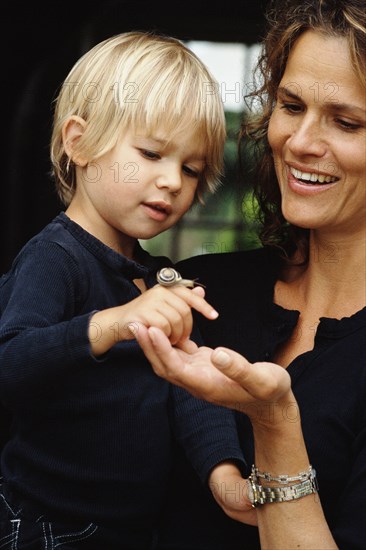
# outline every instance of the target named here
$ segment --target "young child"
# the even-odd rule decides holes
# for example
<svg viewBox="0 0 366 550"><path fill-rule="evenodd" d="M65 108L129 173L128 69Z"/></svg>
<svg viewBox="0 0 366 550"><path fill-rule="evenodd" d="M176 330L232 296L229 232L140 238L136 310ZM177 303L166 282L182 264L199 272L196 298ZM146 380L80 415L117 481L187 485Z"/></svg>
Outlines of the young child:
<svg viewBox="0 0 366 550"><path fill-rule="evenodd" d="M166 257L152 257L140 247L138 239L149 239L173 226L206 190L213 190L220 174L225 136L225 119L215 80L196 56L177 39L141 32L129 32L112 37L95 46L76 63L63 84L55 106L51 154L57 189L66 209L21 249L10 271L1 278L0 375L1 401L13 416L12 433L2 452L1 467L3 478L0 519L0 546L41 550L53 548L111 550L152 548L156 523L166 494L174 437L181 444L203 482L224 461L243 462L232 413L197 399L155 375L133 336L140 324L159 326L174 344L187 338L192 330L192 308L212 320L218 315L203 297L203 293L179 284L170 288L155 283L157 271L172 264Z"/></svg>

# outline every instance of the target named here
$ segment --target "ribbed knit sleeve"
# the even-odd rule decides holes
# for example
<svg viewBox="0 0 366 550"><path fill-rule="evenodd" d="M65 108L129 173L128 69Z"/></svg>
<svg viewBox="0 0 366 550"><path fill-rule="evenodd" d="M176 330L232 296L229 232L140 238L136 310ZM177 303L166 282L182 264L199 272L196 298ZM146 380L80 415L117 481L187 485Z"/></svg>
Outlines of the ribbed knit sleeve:
<svg viewBox="0 0 366 550"><path fill-rule="evenodd" d="M243 471L246 463L240 446L234 414L231 410L194 398L186 391L176 386L172 386L171 390L173 402L174 430L177 439L180 443L193 467L203 483L207 481L208 476L213 467L221 462L230 460L236 462Z"/></svg>
<svg viewBox="0 0 366 550"><path fill-rule="evenodd" d="M74 259L57 243L39 241L26 247L19 256L11 271L1 278L0 373L0 389L2 400L12 407L27 400L37 399L42 392L47 390L49 382L63 376L65 372L75 367L79 359L93 363L87 335L90 312L85 312L79 316L75 310L75 304L81 303L88 290L85 282Z"/></svg>
<svg viewBox="0 0 366 550"><path fill-rule="evenodd" d="M211 470L222 461L234 461L243 472L246 464L240 445L234 411L227 408L214 405L206 401L195 398L187 391L177 386L171 385L171 393L172 413L174 425L173 430L186 456L194 468L202 483L205 483ZM199 345L203 345L202 336L196 325L191 335L191 339Z"/></svg>

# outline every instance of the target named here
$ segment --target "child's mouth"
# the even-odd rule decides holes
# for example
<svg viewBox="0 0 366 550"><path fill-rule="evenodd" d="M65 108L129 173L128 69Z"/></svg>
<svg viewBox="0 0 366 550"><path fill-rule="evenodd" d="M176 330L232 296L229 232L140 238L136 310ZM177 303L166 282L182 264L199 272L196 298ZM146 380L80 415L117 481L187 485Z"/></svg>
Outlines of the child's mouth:
<svg viewBox="0 0 366 550"><path fill-rule="evenodd" d="M151 218L158 221L162 221L166 219L170 215L172 211L172 207L168 203L162 202L149 202L147 203L143 203L143 206L148 214Z"/></svg>

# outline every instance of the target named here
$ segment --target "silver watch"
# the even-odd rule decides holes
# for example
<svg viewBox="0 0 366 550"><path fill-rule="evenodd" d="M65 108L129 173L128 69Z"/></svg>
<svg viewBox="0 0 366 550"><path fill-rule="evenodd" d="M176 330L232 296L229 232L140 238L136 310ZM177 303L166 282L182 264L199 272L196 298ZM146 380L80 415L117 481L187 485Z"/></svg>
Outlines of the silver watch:
<svg viewBox="0 0 366 550"><path fill-rule="evenodd" d="M257 507L267 503L285 502L298 499L308 495L316 493L318 489L315 470L312 470L311 476L303 482L293 485L285 487L281 486L277 487L265 487L257 483L257 481L254 476L250 475L248 479L248 497L253 507Z"/></svg>

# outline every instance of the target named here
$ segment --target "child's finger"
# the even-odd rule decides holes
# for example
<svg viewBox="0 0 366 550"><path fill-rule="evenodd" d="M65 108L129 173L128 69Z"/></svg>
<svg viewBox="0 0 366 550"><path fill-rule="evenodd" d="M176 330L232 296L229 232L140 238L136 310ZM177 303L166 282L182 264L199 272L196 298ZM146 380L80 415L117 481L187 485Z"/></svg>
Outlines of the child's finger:
<svg viewBox="0 0 366 550"><path fill-rule="evenodd" d="M165 301L163 309L159 309L161 315L165 317L170 326L170 332L164 331L173 345L174 345L179 341L188 338L191 333L193 320L190 309L183 303L184 308L175 305ZM149 326L160 326L152 320ZM186 309L188 313L183 312Z"/></svg>
<svg viewBox="0 0 366 550"><path fill-rule="evenodd" d="M205 296L205 291L203 287L199 286L192 288L192 292L197 295L202 297L203 299Z"/></svg>
<svg viewBox="0 0 366 550"><path fill-rule="evenodd" d="M203 289L199 291L195 289L189 289L178 285L169 289L183 299L184 299L189 306L197 311L206 317L206 318L214 320L220 315L204 298L201 294Z"/></svg>
<svg viewBox="0 0 366 550"><path fill-rule="evenodd" d="M196 343L190 339L187 339L177 342L176 347L185 352L188 354L192 354L198 350L198 347Z"/></svg>

